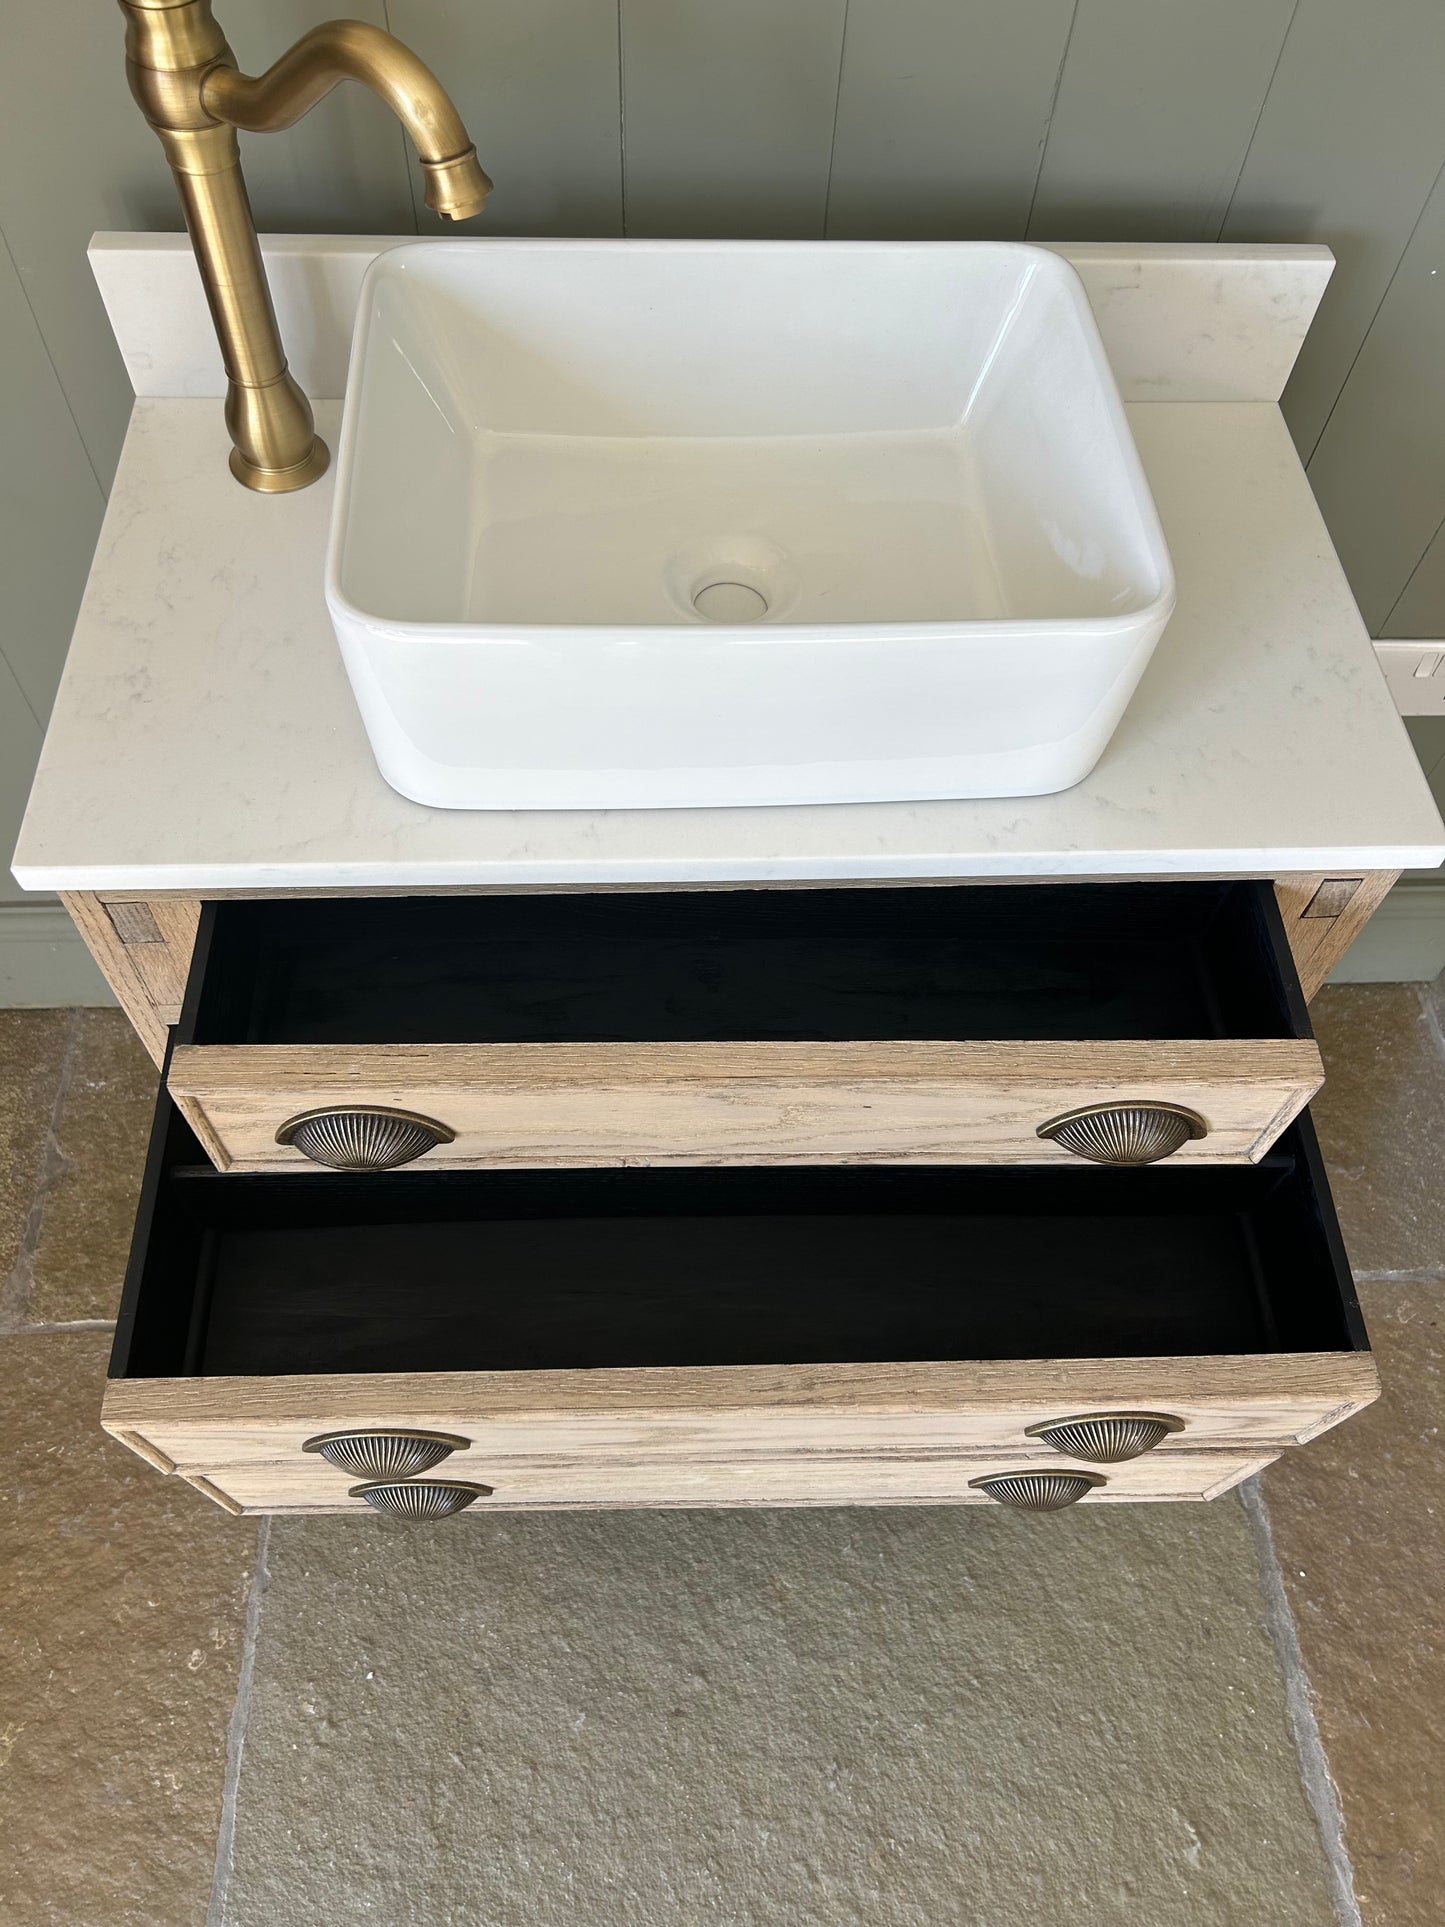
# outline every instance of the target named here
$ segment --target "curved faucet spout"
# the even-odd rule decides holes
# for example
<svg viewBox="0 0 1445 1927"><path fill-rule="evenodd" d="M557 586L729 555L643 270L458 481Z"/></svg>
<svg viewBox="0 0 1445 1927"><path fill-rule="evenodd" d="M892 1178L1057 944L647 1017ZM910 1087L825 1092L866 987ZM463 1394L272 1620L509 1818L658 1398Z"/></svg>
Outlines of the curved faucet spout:
<svg viewBox="0 0 1445 1927"><path fill-rule="evenodd" d="M492 187L451 99L426 65L392 35L367 23L343 19L315 28L258 78L241 74L207 0L119 0L126 23L127 74L133 96L162 145L175 179L222 354L227 382L225 416L232 443L230 470L246 488L278 495L307 487L326 471L329 458L307 399L287 367L241 167L237 129L261 132L290 127L342 80L360 80L390 106L412 138L425 172L427 205L446 219L462 220L480 212Z"/></svg>
<svg viewBox="0 0 1445 1927"><path fill-rule="evenodd" d="M400 41L379 27L355 20L336 20L309 31L259 77L246 76L227 64L207 70L200 86L201 106L214 119L245 131L264 132L290 128L344 79L363 83L390 106L410 136L425 170L425 203L446 220L463 220L482 211L492 184L478 163L475 149L452 101L428 67Z"/></svg>

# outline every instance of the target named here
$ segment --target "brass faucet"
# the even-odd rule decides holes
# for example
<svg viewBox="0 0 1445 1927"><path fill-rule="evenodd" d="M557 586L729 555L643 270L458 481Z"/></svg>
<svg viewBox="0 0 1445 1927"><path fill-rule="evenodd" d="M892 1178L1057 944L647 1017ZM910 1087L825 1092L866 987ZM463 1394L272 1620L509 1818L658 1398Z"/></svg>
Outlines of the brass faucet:
<svg viewBox="0 0 1445 1927"><path fill-rule="evenodd" d="M225 414L233 445L229 466L239 482L262 492L284 492L305 487L326 471L329 451L315 432L310 404L287 369L240 163L236 129L259 132L289 128L343 79L362 81L390 106L411 137L423 166L426 204L444 218L460 221L481 211L491 186L453 103L424 63L388 32L360 21L336 20L308 32L262 76L242 75L206 0L119 0L126 19L127 72L132 94L160 139L174 174L229 380Z"/></svg>

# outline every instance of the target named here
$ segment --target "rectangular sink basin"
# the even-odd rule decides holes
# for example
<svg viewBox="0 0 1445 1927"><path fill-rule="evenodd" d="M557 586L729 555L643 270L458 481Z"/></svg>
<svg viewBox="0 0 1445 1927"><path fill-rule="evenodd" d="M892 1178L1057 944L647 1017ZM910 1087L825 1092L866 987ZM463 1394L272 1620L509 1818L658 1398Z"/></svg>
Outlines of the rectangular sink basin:
<svg viewBox="0 0 1445 1927"><path fill-rule="evenodd" d="M1173 570L1083 287L1069 264L1045 250L1010 244L497 241L406 244L377 258L363 285L341 435L325 594L380 771L406 797L456 808L634 808L959 798L1049 793L1081 781L1105 749L1174 605Z"/></svg>

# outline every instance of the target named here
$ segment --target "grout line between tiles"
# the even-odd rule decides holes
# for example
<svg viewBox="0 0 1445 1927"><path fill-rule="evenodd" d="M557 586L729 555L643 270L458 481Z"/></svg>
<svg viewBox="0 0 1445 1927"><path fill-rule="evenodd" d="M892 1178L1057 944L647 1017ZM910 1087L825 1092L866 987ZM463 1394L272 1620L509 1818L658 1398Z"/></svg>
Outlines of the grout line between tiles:
<svg viewBox="0 0 1445 1927"><path fill-rule="evenodd" d="M1356 1283L1392 1284L1397 1283L1416 1283L1433 1284L1445 1282L1445 1265L1379 1270L1354 1270L1351 1275Z"/></svg>
<svg viewBox="0 0 1445 1927"><path fill-rule="evenodd" d="M1431 985L1420 984L1415 986L1427 1026L1430 1031L1438 1053L1442 1067L1445 1067L1445 1025L1442 1021L1441 1010L1431 992ZM1445 522L1441 526L1445 531Z"/></svg>
<svg viewBox="0 0 1445 1927"><path fill-rule="evenodd" d="M1257 1478L1250 1478L1239 1489L1255 1546L1267 1627L1284 1677L1287 1718L1296 1753L1303 1791L1317 1826L1328 1869L1327 1884L1339 1927L1364 1927L1355 1893L1352 1868L1344 1838L1343 1817L1318 1726L1312 1692L1275 1549L1267 1509Z"/></svg>
<svg viewBox="0 0 1445 1927"><path fill-rule="evenodd" d="M21 1323L8 1335L24 1336L84 1331L99 1331L114 1332L116 1322L114 1319L81 1319L66 1321L36 1321Z"/></svg>
<svg viewBox="0 0 1445 1927"><path fill-rule="evenodd" d="M270 1577L267 1561L271 1521L269 1516L262 1516L258 1526L255 1568L248 1596L236 1698L227 1731L227 1758L212 1886L206 1918L207 1927L224 1927L226 1902L233 1865L237 1799L246 1731L248 1722L263 1601Z"/></svg>
<svg viewBox="0 0 1445 1927"><path fill-rule="evenodd" d="M0 1334L13 1335L26 1328L35 1262L46 1198L68 1163L60 1149L59 1128L61 1113L69 1091L72 1066L77 1044L79 1016L72 1010L67 1029L40 1161L17 1261L9 1277L0 1286Z"/></svg>

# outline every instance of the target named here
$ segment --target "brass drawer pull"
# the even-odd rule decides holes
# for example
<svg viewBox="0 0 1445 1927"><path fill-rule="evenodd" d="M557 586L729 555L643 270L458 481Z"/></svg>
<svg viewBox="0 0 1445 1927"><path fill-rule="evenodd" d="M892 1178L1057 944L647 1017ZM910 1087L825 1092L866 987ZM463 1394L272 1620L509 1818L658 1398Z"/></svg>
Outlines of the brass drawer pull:
<svg viewBox="0 0 1445 1927"><path fill-rule="evenodd" d="M431 1469L457 1450L466 1449L471 1441L458 1436L406 1430L350 1430L319 1435L304 1442L303 1448L353 1476L372 1481L386 1481L408 1478Z"/></svg>
<svg viewBox="0 0 1445 1927"><path fill-rule="evenodd" d="M1100 1474L1059 1470L1027 1470L987 1475L970 1480L970 1487L984 1491L988 1498L1008 1507L1040 1512L1058 1510L1075 1504L1095 1488L1103 1486L1106 1482Z"/></svg>
<svg viewBox="0 0 1445 1927"><path fill-rule="evenodd" d="M329 1107L300 1113L285 1121L274 1134L276 1143L294 1147L311 1161L348 1172L377 1172L401 1167L442 1144L454 1141L455 1133L437 1121L415 1113L383 1107Z"/></svg>
<svg viewBox="0 0 1445 1927"><path fill-rule="evenodd" d="M1062 1454L1101 1464L1119 1463L1131 1460L1157 1447L1171 1433L1183 1430L1183 1420L1159 1413L1119 1412L1092 1414L1046 1421L1027 1427L1025 1436L1040 1439Z"/></svg>
<svg viewBox="0 0 1445 1927"><path fill-rule="evenodd" d="M351 1488L349 1496L362 1499L374 1509L417 1520L449 1517L465 1509L478 1498L491 1495L493 1488L485 1484L435 1480L403 1480L361 1484Z"/></svg>
<svg viewBox="0 0 1445 1927"><path fill-rule="evenodd" d="M1208 1126L1200 1115L1184 1106L1155 1102L1092 1105L1069 1111L1037 1127L1037 1137L1054 1141L1074 1155L1098 1163L1132 1167L1158 1161L1178 1151L1185 1142L1207 1136Z"/></svg>

